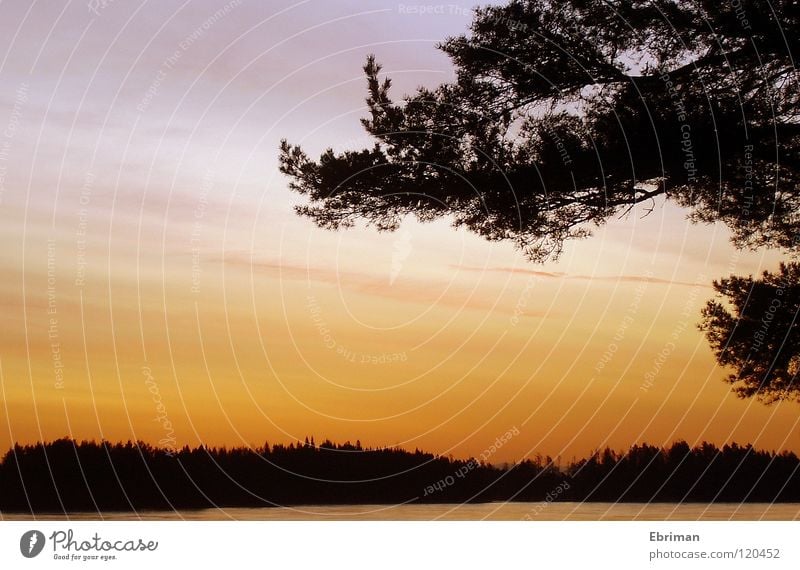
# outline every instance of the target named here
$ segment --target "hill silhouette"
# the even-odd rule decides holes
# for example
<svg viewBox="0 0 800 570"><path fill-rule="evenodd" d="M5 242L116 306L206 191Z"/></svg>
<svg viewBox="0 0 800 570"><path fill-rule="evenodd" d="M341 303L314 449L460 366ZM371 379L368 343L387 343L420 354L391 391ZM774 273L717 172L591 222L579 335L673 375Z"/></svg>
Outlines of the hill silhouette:
<svg viewBox="0 0 800 570"><path fill-rule="evenodd" d="M142 442L115 443L73 440L66 438L46 443L12 447L0 461L0 511L40 513L185 509L221 506L256 507L309 504L377 504L563 500L567 501L772 502L800 502L800 459L792 452L773 453L733 444L719 448L707 442L693 448L683 441L666 448L638 444L622 454L608 448L559 468L550 457L531 459L500 467L469 459L464 460L395 448L364 448L358 443L309 442L253 448L185 447L179 450L157 448Z"/></svg>

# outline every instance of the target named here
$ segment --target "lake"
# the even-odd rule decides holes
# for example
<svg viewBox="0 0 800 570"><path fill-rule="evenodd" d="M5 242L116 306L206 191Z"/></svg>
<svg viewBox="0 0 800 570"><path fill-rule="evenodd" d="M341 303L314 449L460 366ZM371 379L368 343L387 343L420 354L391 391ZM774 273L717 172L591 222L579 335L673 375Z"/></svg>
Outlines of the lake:
<svg viewBox="0 0 800 570"><path fill-rule="evenodd" d="M720 503L710 504L688 503L595 503L556 502L552 503L493 503L458 505L433 504L419 505L385 505L309 506L266 508L236 508L171 511L109 512L100 515L93 513L75 513L68 515L36 515L1 514L4 520L143 520L239 520L262 521L317 520L343 521L348 520L399 520L408 521L447 520L540 520L544 521L579 520L693 520L800 520L800 503L746 503Z"/></svg>

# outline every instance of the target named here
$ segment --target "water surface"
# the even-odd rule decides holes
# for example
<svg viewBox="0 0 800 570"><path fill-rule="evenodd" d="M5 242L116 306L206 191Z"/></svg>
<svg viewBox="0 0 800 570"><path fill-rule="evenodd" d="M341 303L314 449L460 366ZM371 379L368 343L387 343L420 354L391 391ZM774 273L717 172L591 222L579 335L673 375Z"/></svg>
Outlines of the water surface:
<svg viewBox="0 0 800 570"><path fill-rule="evenodd" d="M414 521L441 520L541 520L545 521L578 520L594 521L637 520L800 520L800 503L718 503L712 504L684 503L599 503L554 502L550 503L493 503L458 505L384 505L308 506L265 508L231 508L176 511L156 511L89 513L75 513L68 515L37 515L1 514L4 520L127 520L238 520L261 521L320 520L342 521L347 520L391 520Z"/></svg>

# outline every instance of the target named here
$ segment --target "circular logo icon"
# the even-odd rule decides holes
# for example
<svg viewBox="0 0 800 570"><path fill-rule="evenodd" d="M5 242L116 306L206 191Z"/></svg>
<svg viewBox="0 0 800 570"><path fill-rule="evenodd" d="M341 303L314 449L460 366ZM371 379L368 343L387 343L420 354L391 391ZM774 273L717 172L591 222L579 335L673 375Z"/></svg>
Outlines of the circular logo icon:
<svg viewBox="0 0 800 570"><path fill-rule="evenodd" d="M27 558L32 558L41 553L45 545L45 537L43 533L37 530L30 530L23 534L20 540L20 550L23 556Z"/></svg>

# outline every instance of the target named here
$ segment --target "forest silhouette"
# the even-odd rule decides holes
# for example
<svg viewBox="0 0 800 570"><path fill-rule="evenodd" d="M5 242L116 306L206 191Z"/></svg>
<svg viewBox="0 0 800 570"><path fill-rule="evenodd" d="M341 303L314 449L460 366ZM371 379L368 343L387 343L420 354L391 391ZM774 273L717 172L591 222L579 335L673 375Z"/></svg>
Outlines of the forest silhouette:
<svg viewBox="0 0 800 570"><path fill-rule="evenodd" d="M65 439L11 448L0 462L0 512L57 513L193 509L220 507L268 507L284 505L338 504L471 503L498 501L588 501L656 502L800 502L800 459L792 452L773 453L735 444L718 447L705 442L693 448L681 440L664 449L642 443L621 454L608 448L562 466L548 456L497 466L473 459L458 459L396 448L363 448L360 443L307 442L251 448L216 448L204 446L174 450L153 447L143 442L115 443Z"/></svg>

